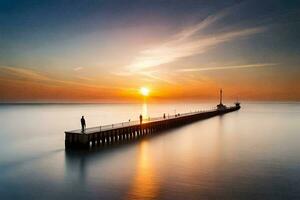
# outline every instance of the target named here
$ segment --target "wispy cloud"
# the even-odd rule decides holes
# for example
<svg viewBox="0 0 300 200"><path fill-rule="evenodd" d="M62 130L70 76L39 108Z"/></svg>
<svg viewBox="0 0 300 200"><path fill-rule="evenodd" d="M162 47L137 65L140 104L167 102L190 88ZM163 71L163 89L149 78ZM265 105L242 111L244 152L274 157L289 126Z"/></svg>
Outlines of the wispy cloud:
<svg viewBox="0 0 300 200"><path fill-rule="evenodd" d="M229 66L215 67L194 68L189 68L179 69L175 71L182 72L192 72L205 71L222 70L239 69L255 68L259 68L264 67L274 66L279 65L276 63L258 63L254 64L238 65Z"/></svg>
<svg viewBox="0 0 300 200"><path fill-rule="evenodd" d="M174 35L172 40L170 41L182 41L192 36L198 32L208 27L212 24L216 22L224 17L228 14L229 14L229 9L226 9L214 15L211 15L207 17L203 20L192 26L189 26L183 29L178 33Z"/></svg>
<svg viewBox="0 0 300 200"><path fill-rule="evenodd" d="M90 88L106 88L100 85L99 85L81 82L70 80L64 80L49 76L48 74L38 71L26 68L14 67L4 66L0 66L0 76L1 80L15 81L20 82L27 82L57 86L78 86ZM75 77L78 79L87 81L88 79L89 78L83 77L77 77L79 76Z"/></svg>
<svg viewBox="0 0 300 200"><path fill-rule="evenodd" d="M149 80L156 80L167 83L172 84L176 84L176 81L173 80L169 77L170 73L168 73L168 76L163 75L163 72L160 70L157 69L153 70L143 70L132 72L134 71L126 71L112 72L113 75L124 77L134 76L139 77L146 77L148 81Z"/></svg>
<svg viewBox="0 0 300 200"><path fill-rule="evenodd" d="M221 13L214 15L209 16L205 19L197 24L193 26L186 27L181 31L173 35L170 40L166 41L162 44L141 51L127 67L128 71L132 72L136 72L141 71L145 69L150 68L169 63L174 62L182 58L203 53L210 49L212 47L216 46L225 42L232 41L239 38L248 36L262 32L267 28L263 27L255 27L240 29L236 28L229 31L216 34L207 35L205 36L201 35L201 31L205 29L217 21L225 16L228 12L221 12Z"/></svg>
<svg viewBox="0 0 300 200"><path fill-rule="evenodd" d="M0 71L1 77L7 77L19 80L25 80L44 81L50 81L52 80L48 77L40 73L33 70L22 68L11 67L5 66L0 66Z"/></svg>
<svg viewBox="0 0 300 200"><path fill-rule="evenodd" d="M158 71L142 71L137 73L153 80L156 80L171 84L177 84L177 82L168 77L162 76L162 73L159 73L159 76L158 73L157 75Z"/></svg>
<svg viewBox="0 0 300 200"><path fill-rule="evenodd" d="M72 69L75 71L79 71L83 69L83 67L76 67Z"/></svg>

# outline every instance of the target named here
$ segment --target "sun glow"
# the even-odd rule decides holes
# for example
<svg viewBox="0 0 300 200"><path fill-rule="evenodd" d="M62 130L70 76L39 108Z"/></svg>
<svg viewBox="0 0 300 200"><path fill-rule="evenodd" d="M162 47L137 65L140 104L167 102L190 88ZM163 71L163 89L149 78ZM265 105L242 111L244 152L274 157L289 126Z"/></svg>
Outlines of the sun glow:
<svg viewBox="0 0 300 200"><path fill-rule="evenodd" d="M147 96L149 95L150 91L147 87L141 87L140 89L140 93L141 95L146 97Z"/></svg>

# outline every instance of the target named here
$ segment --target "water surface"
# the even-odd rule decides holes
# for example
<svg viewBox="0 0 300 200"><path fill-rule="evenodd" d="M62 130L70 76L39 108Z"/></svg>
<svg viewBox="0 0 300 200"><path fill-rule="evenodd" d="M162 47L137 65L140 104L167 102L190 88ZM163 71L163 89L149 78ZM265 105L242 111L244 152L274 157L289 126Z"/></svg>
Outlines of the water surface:
<svg viewBox="0 0 300 200"><path fill-rule="evenodd" d="M300 199L300 104L270 103L244 103L241 110L194 123L161 133L153 137L148 137L133 143L105 149L94 149L89 152L66 152L64 148L64 131L79 128L81 115L85 115L87 122L87 126L96 126L138 119L138 115L142 113L151 116L161 116L165 113L173 114L187 112L212 107L213 104L152 104L148 105L128 104L102 104L6 105L0 106L0 199L135 199L258 199Z"/></svg>

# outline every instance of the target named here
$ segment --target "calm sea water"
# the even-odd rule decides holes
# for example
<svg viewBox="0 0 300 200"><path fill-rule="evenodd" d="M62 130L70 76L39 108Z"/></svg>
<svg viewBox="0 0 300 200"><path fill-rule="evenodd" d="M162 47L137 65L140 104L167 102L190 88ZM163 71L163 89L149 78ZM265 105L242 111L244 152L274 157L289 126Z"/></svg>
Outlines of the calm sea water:
<svg viewBox="0 0 300 200"><path fill-rule="evenodd" d="M160 116L164 113L187 112L200 109L212 107L212 104L152 104L148 105L128 104L60 105L0 105L0 199L168 199L172 200L195 199L300 199L300 104L250 103L244 103L239 111L201 121L161 133L153 137L149 137L130 144L100 150L73 152L66 152L64 148L64 131L79 128L81 115L85 115L88 127L137 119L140 113L146 114L150 116Z"/></svg>

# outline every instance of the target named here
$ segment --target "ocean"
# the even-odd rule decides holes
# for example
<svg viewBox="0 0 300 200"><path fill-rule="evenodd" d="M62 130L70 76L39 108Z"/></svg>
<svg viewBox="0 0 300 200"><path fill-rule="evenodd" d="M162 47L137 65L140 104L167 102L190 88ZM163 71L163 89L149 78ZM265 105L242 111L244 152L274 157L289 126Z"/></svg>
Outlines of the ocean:
<svg viewBox="0 0 300 200"><path fill-rule="evenodd" d="M176 113L181 113L213 108L214 104L210 102L200 103L144 104L6 104L0 105L0 199L167 199L171 200L216 199L300 199L300 103L245 102L241 104L242 108L238 111L196 122L174 129L165 131L130 143L117 146L80 151L66 151L64 145L64 131L80 128L80 117L84 115L88 127L138 120L139 113L150 117L159 117L164 113L172 115Z"/></svg>

